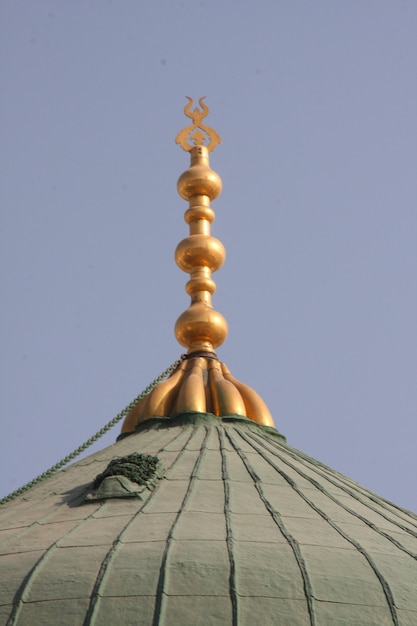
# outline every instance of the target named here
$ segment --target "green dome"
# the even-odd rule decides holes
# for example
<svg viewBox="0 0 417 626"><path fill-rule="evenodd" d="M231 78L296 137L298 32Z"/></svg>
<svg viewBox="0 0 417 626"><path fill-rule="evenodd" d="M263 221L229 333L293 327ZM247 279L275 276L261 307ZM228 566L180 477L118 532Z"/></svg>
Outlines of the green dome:
<svg viewBox="0 0 417 626"><path fill-rule="evenodd" d="M137 432L63 470L0 509L0 624L25 626L116 625L264 625L417 625L417 517L381 498L342 475L289 446L278 432L238 416L218 418L208 414L186 413L173 418L154 418L142 423ZM148 477L139 485L131 478L110 476L94 487L93 482L113 458L137 454L157 457Z"/></svg>

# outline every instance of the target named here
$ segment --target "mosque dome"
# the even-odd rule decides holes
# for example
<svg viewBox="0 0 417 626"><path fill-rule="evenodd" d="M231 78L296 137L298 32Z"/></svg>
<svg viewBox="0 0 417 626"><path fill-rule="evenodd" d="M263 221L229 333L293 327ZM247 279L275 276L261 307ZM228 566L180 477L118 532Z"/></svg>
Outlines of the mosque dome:
<svg viewBox="0 0 417 626"><path fill-rule="evenodd" d="M191 153L191 167L179 178L178 193L190 203L185 215L191 234L177 246L176 263L191 276L185 289L192 299L189 308L177 319L176 338L189 351L169 370L169 376L156 384L126 409L122 432L116 443L73 464L5 500L0 507L0 623L9 626L97 626L216 625L250 626L254 624L290 626L417 625L417 517L290 446L275 427L267 406L251 387L235 379L214 351L227 336L227 321L212 308L211 297L215 288L211 275L224 261L224 246L209 234L214 215L209 202L221 192L221 179L209 168L209 152L221 139L203 121L208 109L200 99L201 110L185 108L194 123L179 134L176 141Z"/></svg>

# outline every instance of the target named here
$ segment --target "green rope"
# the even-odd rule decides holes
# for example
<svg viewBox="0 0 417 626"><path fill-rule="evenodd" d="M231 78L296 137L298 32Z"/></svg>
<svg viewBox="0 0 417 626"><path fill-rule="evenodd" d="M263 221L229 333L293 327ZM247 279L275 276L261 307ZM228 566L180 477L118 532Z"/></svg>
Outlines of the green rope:
<svg viewBox="0 0 417 626"><path fill-rule="evenodd" d="M182 357L171 365L147 387L119 413L103 427L83 444L50 468L26 484L11 493L0 500L0 505L4 504L27 491L31 488L56 472L78 456L100 438L122 419L135 405L147 395L161 382L178 367L184 357Z"/></svg>

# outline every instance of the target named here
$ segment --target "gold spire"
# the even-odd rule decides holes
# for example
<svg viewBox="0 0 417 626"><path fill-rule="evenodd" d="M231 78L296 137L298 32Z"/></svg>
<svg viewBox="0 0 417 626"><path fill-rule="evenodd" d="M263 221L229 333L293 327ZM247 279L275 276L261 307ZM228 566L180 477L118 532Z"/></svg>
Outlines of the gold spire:
<svg viewBox="0 0 417 626"><path fill-rule="evenodd" d="M179 178L177 187L180 196L189 202L184 218L189 227L189 235L178 244L175 253L176 264L191 276L185 288L191 299L190 306L179 317L174 328L178 342L188 350L181 363L168 379L160 383L127 414L122 429L123 433L134 431L138 424L154 416L171 417L184 411L207 412L220 417L234 415L246 417L266 426L274 426L268 407L254 390L234 378L224 363L218 360L215 349L225 341L228 332L227 323L223 316L212 307L211 298L216 286L210 275L224 264L225 250L222 243L210 235L210 225L216 217L209 203L221 193L222 183L219 175L209 167L209 154L221 141L219 134L202 122L209 112L201 97L199 103L202 110L195 108L192 112L193 100L187 97L189 101L184 110L186 116L190 117L194 123L178 133L176 141L191 157L190 167Z"/></svg>
<svg viewBox="0 0 417 626"><path fill-rule="evenodd" d="M188 97L189 102L184 109L185 114L193 119L193 124L184 129L177 135L176 142L185 150L190 152L191 160L190 167L180 176L177 186L180 196L190 203L183 219L189 224L190 234L178 244L175 253L176 264L184 271L190 273L190 279L187 283L186 290L191 297L191 305L178 319L175 326L175 332L178 342L187 349L189 353L202 350L211 352L225 341L228 332L227 323L221 314L214 310L211 303L211 296L217 287L211 277L211 273L217 270L223 265L225 258L225 249L221 242L210 235L210 225L216 216L210 206L210 201L215 199L221 193L222 183L218 174L211 169L209 163L209 150L213 150L221 140L216 131L203 124L202 120L209 112L208 107L203 102L203 97L199 101L202 112L196 108L191 112L193 101ZM193 145L189 143L188 138L192 141Z"/></svg>

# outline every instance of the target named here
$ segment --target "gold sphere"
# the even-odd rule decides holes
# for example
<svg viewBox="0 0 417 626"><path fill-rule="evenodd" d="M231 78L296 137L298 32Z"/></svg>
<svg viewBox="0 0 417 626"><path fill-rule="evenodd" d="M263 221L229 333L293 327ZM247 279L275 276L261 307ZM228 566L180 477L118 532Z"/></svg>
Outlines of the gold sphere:
<svg viewBox="0 0 417 626"><path fill-rule="evenodd" d="M178 266L185 272L190 273L198 266L205 266L214 272L222 266L225 260L226 254L223 244L217 239L208 235L192 235L182 240L177 246L175 253L175 259Z"/></svg>
<svg viewBox="0 0 417 626"><path fill-rule="evenodd" d="M193 165L182 174L178 180L177 187L179 195L185 200L189 200L192 196L203 195L207 196L212 200L218 197L222 189L222 182L219 175L207 165Z"/></svg>
<svg viewBox="0 0 417 626"><path fill-rule="evenodd" d="M183 346L189 349L198 349L203 346L210 348L215 348L224 343L228 333L228 327L225 318L211 307L200 302L195 302L185 311L179 317L175 325L175 333L177 341Z"/></svg>

